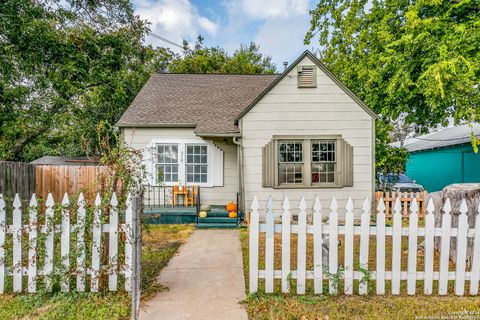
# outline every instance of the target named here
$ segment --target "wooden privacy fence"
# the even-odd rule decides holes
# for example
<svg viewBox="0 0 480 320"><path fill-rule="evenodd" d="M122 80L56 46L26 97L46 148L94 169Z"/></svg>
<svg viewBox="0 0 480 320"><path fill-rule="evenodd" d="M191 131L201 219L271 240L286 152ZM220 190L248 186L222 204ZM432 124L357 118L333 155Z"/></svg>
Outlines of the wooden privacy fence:
<svg viewBox="0 0 480 320"><path fill-rule="evenodd" d="M385 223L385 204L383 199L379 199L376 225L371 225L370 201L365 199L361 211L361 225L354 225L354 207L351 198L346 203L344 224L339 225L337 201L333 197L329 209L328 222L322 221L321 204L318 198L314 201L313 212L313 225L307 224L307 203L302 196L298 211L298 224L291 224L291 212L288 197L284 198L281 224L275 224L272 197L267 202L265 213L265 223L260 223L260 212L257 197L252 202L249 230L249 280L251 293L258 292L259 278L264 279L265 293L274 292L274 279L280 279L282 292L290 292L290 279L296 279L296 294L305 294L308 280L313 280L313 292L320 295L323 291L324 283L328 283L328 293L337 295L339 287L343 286L345 294L354 294L354 284L358 286L358 294L367 294L369 285L378 295L386 294L386 284L391 287L391 293L395 295L400 294L402 281L406 281L406 290L409 295L418 294L417 284L423 282L423 292L427 295L433 294L434 281L439 295L448 294L449 281L454 281L454 291L456 295L465 295L465 281L469 281L469 294L478 295L480 268L480 220L477 214L474 229L469 229L466 212L468 211L465 199L461 202L458 228L451 228L452 221L450 199L444 203L441 227L435 227L433 202L429 201L425 218L425 227L418 227L418 206L415 198L409 207L408 227L402 226L402 207L400 199L396 199L394 206L393 227L387 227ZM473 241L474 249L472 267L467 271L466 256L467 241L470 237ZM456 265L450 267L449 254L451 236L457 238ZM418 262L419 237L424 241L422 267ZM434 238L440 240L441 250L438 258L434 253ZM407 239L408 255L402 259L402 238ZM307 260L307 249L313 247L313 264ZM264 240L264 251L264 257L259 256L259 244ZM296 270L292 270L290 261L294 261L296 254ZM328 253L323 253L324 238L328 247ZM281 257L275 247L281 243ZM259 262L264 262L264 269L259 270ZM343 255L339 249L339 241L342 241ZM307 242L307 237L313 237L313 243ZM291 237L294 233L296 240L292 244ZM276 239L275 234L280 234L282 239ZM275 260L281 268L275 269ZM313 269L307 269L307 263L311 264ZM359 252L354 254L355 248L359 248ZM342 259L343 267L339 266ZM373 244L373 250L368 251Z"/></svg>
<svg viewBox="0 0 480 320"><path fill-rule="evenodd" d="M0 161L0 194L3 194L5 197L13 199L15 193L19 193L21 197L27 198L33 193L35 192L35 165L21 162Z"/></svg>
<svg viewBox="0 0 480 320"><path fill-rule="evenodd" d="M72 194L77 194L80 192L84 192L84 198L93 200L96 192L99 191L101 175L107 172L106 166L83 166L61 165L37 165L35 169L35 192L39 198L45 199L49 193L52 193L54 201L60 202L65 193Z"/></svg>
<svg viewBox="0 0 480 320"><path fill-rule="evenodd" d="M378 206L379 200L383 198L385 206L385 213L387 218L392 218L394 210L393 209L397 198L402 205L402 214L404 217L408 216L410 205L415 198L418 206L418 216L422 218L425 217L426 209L426 197L427 193L426 191L414 193L415 192L388 192L377 191L375 194L375 206Z"/></svg>
<svg viewBox="0 0 480 320"><path fill-rule="evenodd" d="M73 290L99 292L101 275L108 277L108 289L115 292L118 288L118 276L123 274L125 291L131 291L132 263L132 229L133 213L131 196L127 200L124 215L124 223L119 223L124 214L119 214L119 207L116 194L113 194L108 204L102 203L98 193L93 208L88 208L81 192L76 203L71 204L66 193L60 205L55 205L52 194L48 194L44 211L38 206L36 196L32 195L28 208L22 208L20 196L16 195L11 208L7 208L2 195L0 193L0 294L8 291L19 292L26 291L33 293L42 288L51 292L54 279L60 279L61 291L67 292ZM102 250L103 244L108 244L107 251ZM76 286L72 285L74 279Z"/></svg>

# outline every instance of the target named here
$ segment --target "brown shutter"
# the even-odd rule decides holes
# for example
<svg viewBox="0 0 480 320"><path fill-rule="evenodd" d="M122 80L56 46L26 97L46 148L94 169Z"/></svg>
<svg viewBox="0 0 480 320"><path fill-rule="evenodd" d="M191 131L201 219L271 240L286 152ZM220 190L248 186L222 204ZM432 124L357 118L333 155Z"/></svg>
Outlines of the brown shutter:
<svg viewBox="0 0 480 320"><path fill-rule="evenodd" d="M340 151L341 157L338 161L338 165L340 166L341 176L341 181L338 183L343 187L349 187L353 186L353 147L343 139L339 139L338 144Z"/></svg>
<svg viewBox="0 0 480 320"><path fill-rule="evenodd" d="M275 142L271 140L268 144L263 147L262 154L262 187L274 187L275 181L275 164L276 166L275 159L276 159L275 154Z"/></svg>

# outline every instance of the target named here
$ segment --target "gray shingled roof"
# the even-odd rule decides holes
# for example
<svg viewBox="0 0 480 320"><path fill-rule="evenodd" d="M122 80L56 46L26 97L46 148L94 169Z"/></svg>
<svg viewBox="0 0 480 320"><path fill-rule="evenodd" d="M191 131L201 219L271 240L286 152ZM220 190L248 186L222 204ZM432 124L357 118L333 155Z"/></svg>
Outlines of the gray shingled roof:
<svg viewBox="0 0 480 320"><path fill-rule="evenodd" d="M472 129L476 137L480 136L480 123L474 123L471 127L467 124L443 129L437 132L424 135L412 138L410 143L406 143L404 146L408 151L412 152L443 147L467 143L471 141L471 137Z"/></svg>
<svg viewBox="0 0 480 320"><path fill-rule="evenodd" d="M211 74L153 74L129 107L116 124L120 127L148 127L175 126L194 127L197 134L230 134L238 133L238 128L235 124L236 117L280 75L245 75Z"/></svg>
<svg viewBox="0 0 480 320"><path fill-rule="evenodd" d="M44 156L29 163L31 164L40 165L63 165L82 166L86 166L99 165L99 158L77 157L54 156Z"/></svg>

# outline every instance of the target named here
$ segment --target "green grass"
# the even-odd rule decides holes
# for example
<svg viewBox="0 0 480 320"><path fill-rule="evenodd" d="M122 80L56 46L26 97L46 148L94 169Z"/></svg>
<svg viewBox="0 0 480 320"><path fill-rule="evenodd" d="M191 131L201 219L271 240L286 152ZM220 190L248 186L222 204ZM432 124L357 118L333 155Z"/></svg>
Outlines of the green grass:
<svg viewBox="0 0 480 320"><path fill-rule="evenodd" d="M369 283L369 294L365 296L354 295L348 296L341 294L337 296L325 295L314 295L312 292L313 280L307 280L307 295L299 296L292 294L281 294L280 289L280 281L275 279L275 294L266 294L261 291L265 282L261 280L259 284L260 293L249 295L243 303L251 319L299 319L303 320L316 319L421 319L428 316L432 319L468 319L458 317L455 312L472 312L470 319L476 319L480 314L480 299L476 297L458 297L450 295L442 297L438 296L426 296L422 295L410 296L405 295L405 281L402 281L402 295L398 296L387 295L378 297L374 292L374 283ZM246 285L248 291L248 233L246 229L241 229L241 235L243 256L244 260ZM275 269L280 269L281 241L277 236L275 242ZM264 239L260 237L259 259L260 269L264 268ZM296 239L292 234L292 270L296 265ZM311 239L308 239L307 252L307 268L312 269L311 247ZM374 254L375 249L373 241L371 241L369 270L374 269ZM340 264L342 260L343 249L341 245L339 250ZM295 280L291 279L291 288L295 289ZM419 282L418 294L423 290ZM385 290L391 290L388 281ZM343 286L339 285L339 292L343 292ZM402 264L406 259L402 255ZM327 284L325 280L324 293L326 288ZM357 256L357 247L354 252Z"/></svg>
<svg viewBox="0 0 480 320"><path fill-rule="evenodd" d="M130 319L130 296L122 291L114 293L105 292L101 293L63 293L59 292L49 293L42 292L35 294L22 294L17 295L9 294L0 296L0 319L4 320L11 319L60 319L64 320L83 319ZM157 284L155 279L161 269L165 266L181 244L187 239L194 229L193 225L151 225L144 230L143 239L142 266L142 299L147 299L157 292L166 288L161 285Z"/></svg>

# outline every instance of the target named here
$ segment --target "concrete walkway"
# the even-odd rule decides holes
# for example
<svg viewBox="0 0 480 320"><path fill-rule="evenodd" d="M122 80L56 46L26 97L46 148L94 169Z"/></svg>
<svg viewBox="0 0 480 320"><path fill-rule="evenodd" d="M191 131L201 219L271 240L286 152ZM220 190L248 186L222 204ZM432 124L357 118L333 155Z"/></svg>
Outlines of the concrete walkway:
<svg viewBox="0 0 480 320"><path fill-rule="evenodd" d="M140 320L155 319L169 320L190 319L217 319L248 320L247 314L239 302L245 298L245 287L242 256L239 230L196 230L185 244L180 248L178 253L173 257L157 279L161 284L167 286L169 290L158 294L152 299L141 305Z"/></svg>

